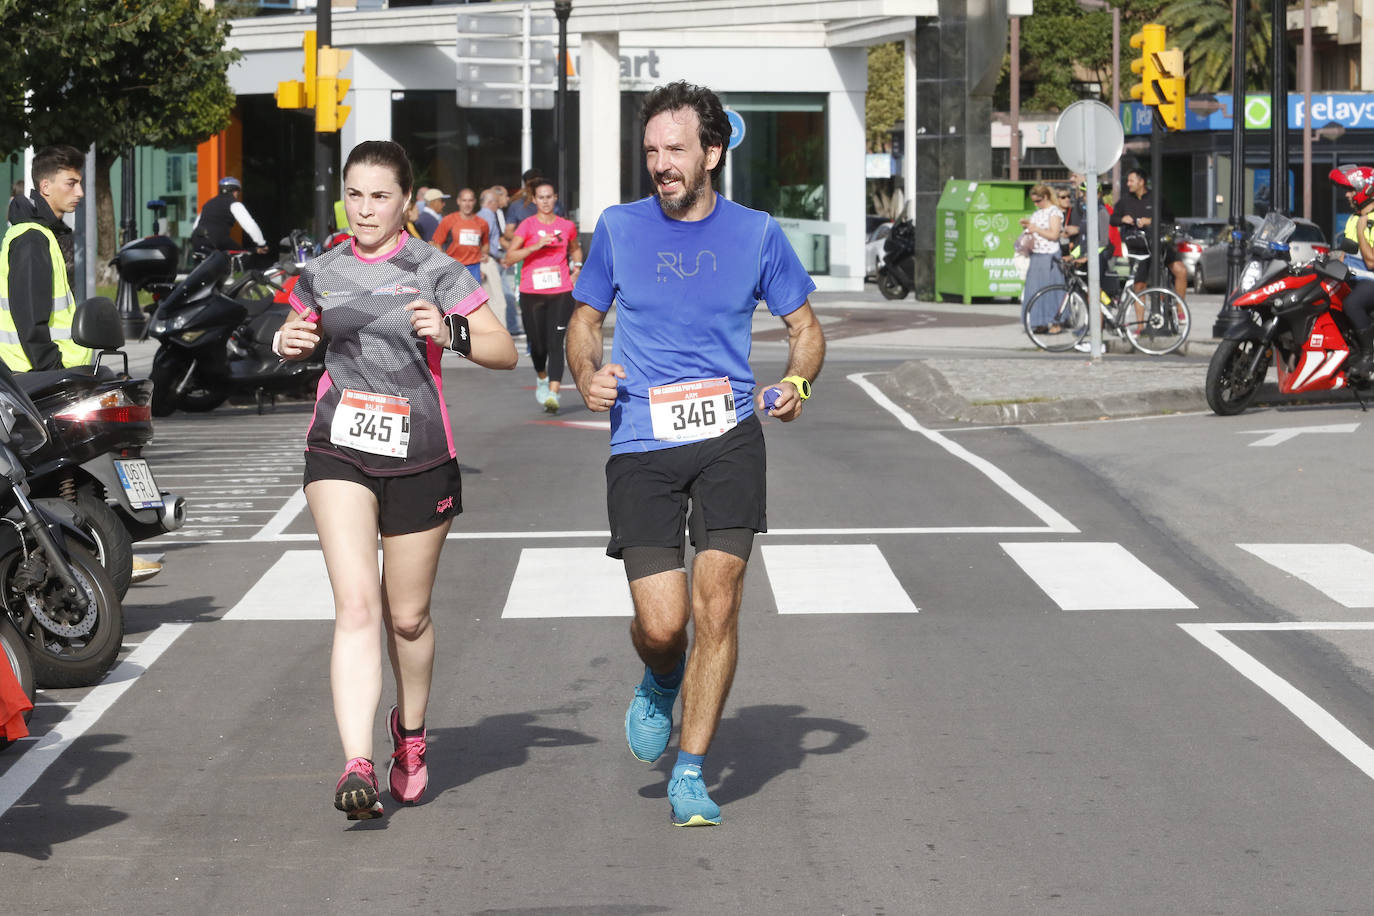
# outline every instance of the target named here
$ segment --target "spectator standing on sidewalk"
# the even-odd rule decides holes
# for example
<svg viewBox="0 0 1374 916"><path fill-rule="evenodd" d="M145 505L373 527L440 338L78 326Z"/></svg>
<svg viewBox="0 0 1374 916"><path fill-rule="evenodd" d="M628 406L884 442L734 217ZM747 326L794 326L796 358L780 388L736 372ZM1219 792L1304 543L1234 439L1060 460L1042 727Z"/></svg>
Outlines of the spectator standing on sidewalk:
<svg viewBox="0 0 1374 916"><path fill-rule="evenodd" d="M1023 309L1041 289L1061 282L1059 240L1062 232L1063 216L1058 207L1054 189L1042 182L1031 189L1029 196L1036 209L1031 215L1020 219L1019 224L1033 235L1034 242L1022 297ZM1030 315L1030 323L1036 333L1056 333L1063 329L1056 322L1060 302L1052 301L1052 296L1044 296L1037 304L1038 314Z"/></svg>

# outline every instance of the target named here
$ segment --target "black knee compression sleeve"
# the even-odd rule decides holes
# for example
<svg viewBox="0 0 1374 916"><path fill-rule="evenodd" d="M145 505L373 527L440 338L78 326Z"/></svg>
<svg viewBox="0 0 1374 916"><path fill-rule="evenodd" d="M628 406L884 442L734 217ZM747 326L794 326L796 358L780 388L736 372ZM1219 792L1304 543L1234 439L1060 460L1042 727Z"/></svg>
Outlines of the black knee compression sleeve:
<svg viewBox="0 0 1374 916"><path fill-rule="evenodd" d="M683 550L678 548L643 546L627 546L622 551L622 557L627 580L632 581L665 572L677 570L685 571Z"/></svg>
<svg viewBox="0 0 1374 916"><path fill-rule="evenodd" d="M737 528L713 529L707 532L706 544L697 549L719 550L738 557L747 562L751 554L755 533L751 528Z"/></svg>

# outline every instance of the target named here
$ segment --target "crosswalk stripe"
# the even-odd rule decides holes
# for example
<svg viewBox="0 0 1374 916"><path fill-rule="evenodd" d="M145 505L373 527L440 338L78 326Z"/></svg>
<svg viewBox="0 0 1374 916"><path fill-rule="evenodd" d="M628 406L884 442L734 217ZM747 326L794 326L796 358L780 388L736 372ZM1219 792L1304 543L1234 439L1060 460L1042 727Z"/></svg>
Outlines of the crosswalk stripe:
<svg viewBox="0 0 1374 916"><path fill-rule="evenodd" d="M1238 544L1238 546L1274 566L1301 579L1345 607L1354 608L1374 607L1374 554L1349 544Z"/></svg>
<svg viewBox="0 0 1374 916"><path fill-rule="evenodd" d="M1088 542L1008 542L1000 545L1034 582L1063 610L1131 610L1196 608L1195 604L1118 543Z"/></svg>
<svg viewBox="0 0 1374 916"><path fill-rule="evenodd" d="M523 548L521 552L502 614L502 618L633 617L633 606L622 563L607 556L602 548Z"/></svg>
<svg viewBox="0 0 1374 916"><path fill-rule="evenodd" d="M918 609L899 582L876 544L855 544L851 545L762 545L761 550L779 614L834 614L917 613Z"/></svg>
<svg viewBox="0 0 1374 916"><path fill-rule="evenodd" d="M334 607L322 550L286 550L274 564L224 616L223 620L333 620Z"/></svg>

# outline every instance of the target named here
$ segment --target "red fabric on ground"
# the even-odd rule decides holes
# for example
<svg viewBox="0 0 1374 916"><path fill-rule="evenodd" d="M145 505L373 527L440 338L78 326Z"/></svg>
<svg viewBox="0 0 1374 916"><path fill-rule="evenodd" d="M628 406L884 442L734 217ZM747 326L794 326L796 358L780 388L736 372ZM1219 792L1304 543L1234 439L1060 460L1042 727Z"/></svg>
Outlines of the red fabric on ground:
<svg viewBox="0 0 1374 916"><path fill-rule="evenodd" d="M33 708L7 658L0 653L0 737L12 741L27 737L29 733L24 720L24 714Z"/></svg>

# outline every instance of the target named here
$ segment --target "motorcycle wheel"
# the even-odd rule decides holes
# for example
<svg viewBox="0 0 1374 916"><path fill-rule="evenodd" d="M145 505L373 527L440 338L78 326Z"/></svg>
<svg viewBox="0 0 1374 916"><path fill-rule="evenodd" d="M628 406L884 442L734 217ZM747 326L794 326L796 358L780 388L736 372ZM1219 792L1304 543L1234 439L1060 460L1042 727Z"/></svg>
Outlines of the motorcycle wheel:
<svg viewBox="0 0 1374 916"><path fill-rule="evenodd" d="M51 571L42 582L27 591L18 587L14 580L24 557L22 550L16 549L0 558L0 599L9 618L17 627L29 652L36 686L47 688L85 687L97 684L114 664L121 646L124 630L122 606L105 571L92 555L77 547L68 550L68 560L78 584L94 606L81 616L65 607L60 599L61 581Z"/></svg>
<svg viewBox="0 0 1374 916"><path fill-rule="evenodd" d="M132 576L133 542L129 532L116 512L102 499L89 489L82 489L77 492L74 506L85 521L83 528L95 541L95 556L109 576L118 597L122 601L130 587Z"/></svg>
<svg viewBox="0 0 1374 916"><path fill-rule="evenodd" d="M228 397L228 388L215 382L208 382L198 373L191 378L189 389L177 397L175 389L184 377L189 365L184 358L168 355L161 351L155 356L148 375L154 386L150 409L155 417L171 415L177 408L192 412L203 412L212 410L221 405Z"/></svg>
<svg viewBox="0 0 1374 916"><path fill-rule="evenodd" d="M1227 339L1221 342L1210 361L1205 384L1205 394L1208 405L1218 416L1234 416L1245 410L1254 399L1268 371L1271 354L1267 353L1261 358L1257 371L1251 374L1247 370L1260 343L1252 340Z"/></svg>
<svg viewBox="0 0 1374 916"><path fill-rule="evenodd" d="M28 651L22 638L16 627L7 617L0 615L0 664L8 663L18 681L21 688L32 704L35 698L35 686L33 670ZM32 709L23 715L26 723L31 719ZM6 747L9 742L0 737L0 749Z"/></svg>
<svg viewBox="0 0 1374 916"><path fill-rule="evenodd" d="M877 281L878 289L885 299L892 300L904 299L908 292L907 288L886 269L880 268Z"/></svg>

